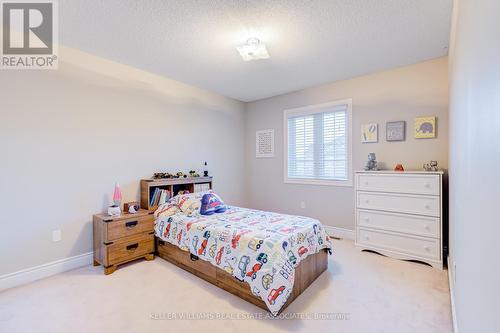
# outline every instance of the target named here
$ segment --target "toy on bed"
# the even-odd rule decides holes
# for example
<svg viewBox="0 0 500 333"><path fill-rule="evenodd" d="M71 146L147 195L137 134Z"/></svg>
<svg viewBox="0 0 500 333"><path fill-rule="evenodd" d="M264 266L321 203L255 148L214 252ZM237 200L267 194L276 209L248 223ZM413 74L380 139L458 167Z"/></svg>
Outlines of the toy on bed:
<svg viewBox="0 0 500 333"><path fill-rule="evenodd" d="M200 214L205 215L211 215L215 213L221 213L226 212L227 208L220 198L216 195L213 193L208 193L204 195L203 196L201 200Z"/></svg>

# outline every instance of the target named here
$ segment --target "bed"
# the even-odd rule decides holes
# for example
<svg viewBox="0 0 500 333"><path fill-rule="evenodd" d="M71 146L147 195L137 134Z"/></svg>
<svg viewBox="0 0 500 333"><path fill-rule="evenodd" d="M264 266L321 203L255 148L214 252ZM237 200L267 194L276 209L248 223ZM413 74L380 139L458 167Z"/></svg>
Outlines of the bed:
<svg viewBox="0 0 500 333"><path fill-rule="evenodd" d="M314 281L327 267L327 252L331 252L332 247L323 227L319 221L308 217L280 214L232 206L223 206L224 209L210 215L201 215L200 210L201 199L205 194L214 195L212 191L175 196L169 203L159 207L155 213L155 230L157 253L161 258L173 263L203 279L228 291L276 315L282 311Z"/></svg>

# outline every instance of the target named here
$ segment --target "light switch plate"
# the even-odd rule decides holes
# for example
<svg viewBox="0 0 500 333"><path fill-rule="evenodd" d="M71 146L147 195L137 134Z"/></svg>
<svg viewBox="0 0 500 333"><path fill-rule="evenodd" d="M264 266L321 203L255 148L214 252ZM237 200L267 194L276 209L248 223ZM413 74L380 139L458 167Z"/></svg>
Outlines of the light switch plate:
<svg viewBox="0 0 500 333"><path fill-rule="evenodd" d="M59 229L52 231L52 241L55 242L61 241L62 237L62 234L60 229Z"/></svg>

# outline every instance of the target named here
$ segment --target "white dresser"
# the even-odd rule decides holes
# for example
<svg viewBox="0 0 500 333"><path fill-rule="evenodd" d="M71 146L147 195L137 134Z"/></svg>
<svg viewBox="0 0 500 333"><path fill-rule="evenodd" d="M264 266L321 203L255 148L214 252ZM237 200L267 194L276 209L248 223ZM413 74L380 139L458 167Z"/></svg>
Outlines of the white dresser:
<svg viewBox="0 0 500 333"><path fill-rule="evenodd" d="M356 203L356 240L356 244L361 250L368 249L395 258L409 260L416 260L430 264L434 267L442 269L443 265L443 172L406 171L402 172L388 171L357 171L355 175Z"/></svg>

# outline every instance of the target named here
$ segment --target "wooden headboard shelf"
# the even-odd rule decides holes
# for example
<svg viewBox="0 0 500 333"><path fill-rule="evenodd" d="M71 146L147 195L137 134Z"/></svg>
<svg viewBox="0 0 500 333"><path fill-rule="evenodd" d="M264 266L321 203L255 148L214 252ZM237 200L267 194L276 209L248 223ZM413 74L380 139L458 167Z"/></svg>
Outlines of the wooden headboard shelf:
<svg viewBox="0 0 500 333"><path fill-rule="evenodd" d="M142 209L152 210L156 210L157 206L153 205L150 205L152 197L156 188L166 189L170 192L172 196L176 195L180 191L184 191L186 190L192 193L199 191L198 186L202 184L207 184L204 186L208 186L208 189L212 189L212 177L189 177L185 178L176 178L154 179L141 179L141 198L140 203Z"/></svg>

